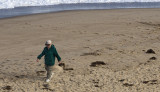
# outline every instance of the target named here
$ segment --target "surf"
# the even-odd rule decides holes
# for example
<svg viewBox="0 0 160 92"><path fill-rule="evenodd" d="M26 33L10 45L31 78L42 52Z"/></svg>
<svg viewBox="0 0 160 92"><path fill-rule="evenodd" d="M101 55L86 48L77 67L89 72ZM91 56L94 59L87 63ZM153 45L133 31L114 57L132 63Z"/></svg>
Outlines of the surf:
<svg viewBox="0 0 160 92"><path fill-rule="evenodd" d="M21 7L36 6L42 6L51 5L66 4L74 4L89 3L120 3L135 2L160 2L160 0L0 0L0 9L5 9L10 8Z"/></svg>

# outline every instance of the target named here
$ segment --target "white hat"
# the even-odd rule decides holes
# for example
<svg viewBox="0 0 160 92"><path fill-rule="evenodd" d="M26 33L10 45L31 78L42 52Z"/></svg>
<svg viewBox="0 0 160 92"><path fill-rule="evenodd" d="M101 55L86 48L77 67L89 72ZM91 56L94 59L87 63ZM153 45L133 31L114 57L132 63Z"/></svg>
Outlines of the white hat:
<svg viewBox="0 0 160 92"><path fill-rule="evenodd" d="M47 40L45 44L51 44L53 42L51 40Z"/></svg>

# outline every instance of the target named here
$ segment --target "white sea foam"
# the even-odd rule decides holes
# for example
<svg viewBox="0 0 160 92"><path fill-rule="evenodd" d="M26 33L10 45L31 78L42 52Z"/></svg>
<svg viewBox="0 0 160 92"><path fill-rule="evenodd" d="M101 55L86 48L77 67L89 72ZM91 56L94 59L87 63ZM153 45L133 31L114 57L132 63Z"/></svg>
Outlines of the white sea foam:
<svg viewBox="0 0 160 92"><path fill-rule="evenodd" d="M49 5L64 4L79 3L103 3L118 2L122 2L120 3L127 2L160 2L160 0L0 0L0 9L7 8L11 8L25 6L40 6Z"/></svg>

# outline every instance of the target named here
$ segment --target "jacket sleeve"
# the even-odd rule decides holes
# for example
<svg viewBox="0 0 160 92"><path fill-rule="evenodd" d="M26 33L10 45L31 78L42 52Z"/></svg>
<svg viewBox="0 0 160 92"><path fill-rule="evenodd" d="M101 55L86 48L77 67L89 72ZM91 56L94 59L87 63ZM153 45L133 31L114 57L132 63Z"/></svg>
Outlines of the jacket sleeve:
<svg viewBox="0 0 160 92"><path fill-rule="evenodd" d="M42 59L40 58L43 57L45 54L45 47L41 54L37 56L38 59Z"/></svg>
<svg viewBox="0 0 160 92"><path fill-rule="evenodd" d="M58 53L55 47L54 50L54 54L59 62L60 60L61 62L61 58Z"/></svg>

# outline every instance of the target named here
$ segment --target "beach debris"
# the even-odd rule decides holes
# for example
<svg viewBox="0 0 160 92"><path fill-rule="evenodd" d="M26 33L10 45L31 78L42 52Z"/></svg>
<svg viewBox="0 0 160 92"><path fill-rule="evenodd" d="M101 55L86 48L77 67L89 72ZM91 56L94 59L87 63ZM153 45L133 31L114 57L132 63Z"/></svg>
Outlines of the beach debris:
<svg viewBox="0 0 160 92"><path fill-rule="evenodd" d="M155 51L151 49L149 49L145 52L148 54L155 54Z"/></svg>
<svg viewBox="0 0 160 92"><path fill-rule="evenodd" d="M145 84L149 83L149 81L144 81L141 83Z"/></svg>
<svg viewBox="0 0 160 92"><path fill-rule="evenodd" d="M37 76L45 76L43 75L47 72L45 71L37 71L36 74L37 72Z"/></svg>
<svg viewBox="0 0 160 92"><path fill-rule="evenodd" d="M93 67L95 67L101 65L105 65L107 64L102 61L95 61L97 62L92 62L90 66Z"/></svg>
<svg viewBox="0 0 160 92"><path fill-rule="evenodd" d="M24 78L26 76L24 75L21 75L17 76L14 77L18 78Z"/></svg>
<svg viewBox="0 0 160 92"><path fill-rule="evenodd" d="M102 54L97 51L94 52L84 53L80 56L87 56L89 55L98 56Z"/></svg>
<svg viewBox="0 0 160 92"><path fill-rule="evenodd" d="M157 84L158 81L156 80L151 80L147 81L142 81L143 84L151 84L152 85Z"/></svg>
<svg viewBox="0 0 160 92"><path fill-rule="evenodd" d="M134 86L134 84L124 83L123 86L128 87Z"/></svg>
<svg viewBox="0 0 160 92"><path fill-rule="evenodd" d="M12 88L12 87L7 85L7 86L1 88L4 90L11 90Z"/></svg>
<svg viewBox="0 0 160 92"><path fill-rule="evenodd" d="M157 84L157 80L152 80L150 81L151 83L149 84L155 85L153 84Z"/></svg>
<svg viewBox="0 0 160 92"><path fill-rule="evenodd" d="M65 71L74 70L73 68L64 68Z"/></svg>
<svg viewBox="0 0 160 92"><path fill-rule="evenodd" d="M119 82L124 82L126 80L124 79L120 79Z"/></svg>
<svg viewBox="0 0 160 92"><path fill-rule="evenodd" d="M152 57L148 60L156 60L157 58L156 57Z"/></svg>
<svg viewBox="0 0 160 92"><path fill-rule="evenodd" d="M149 80L152 82L157 82L157 80Z"/></svg>

